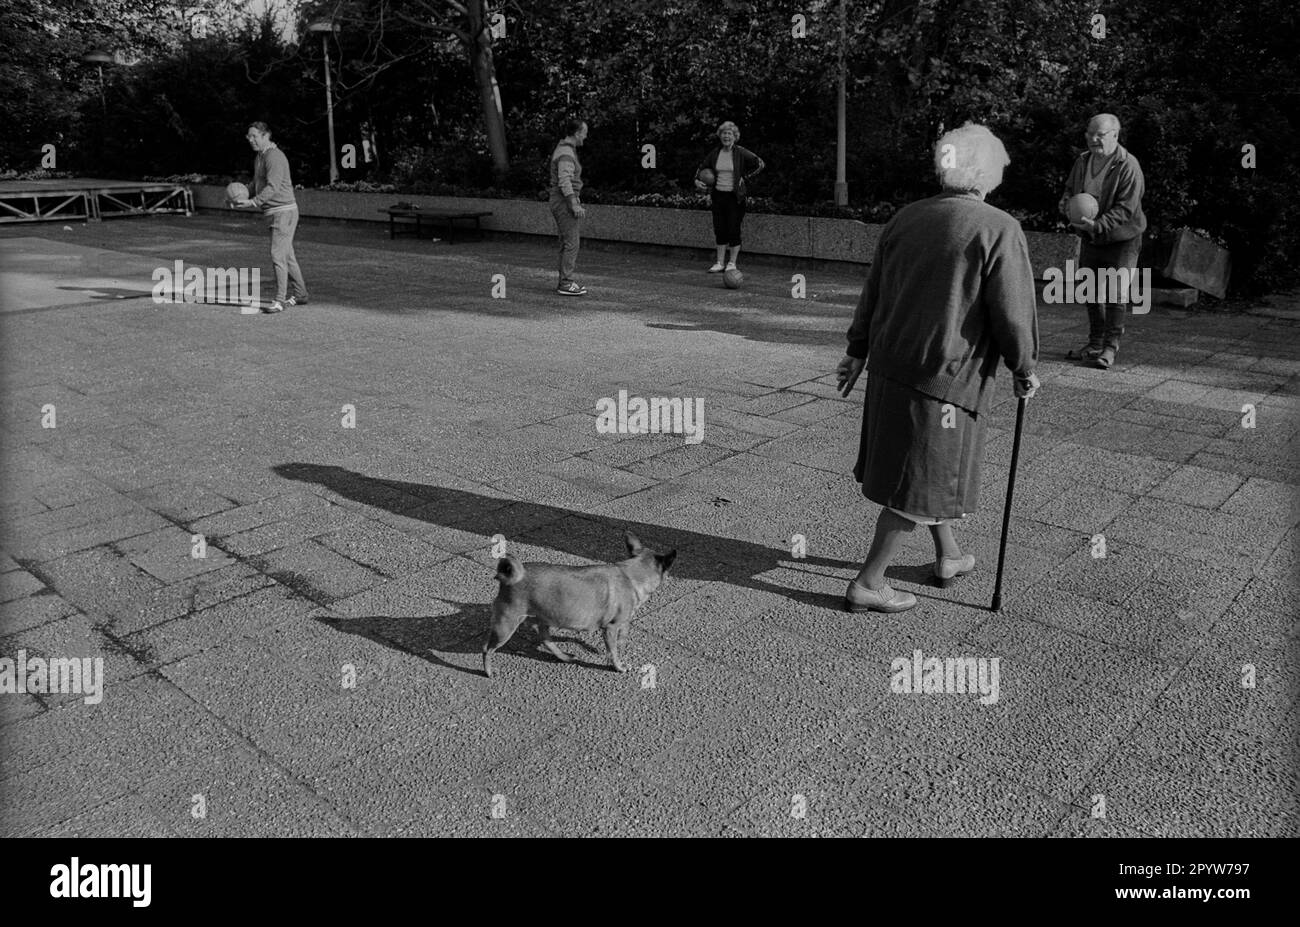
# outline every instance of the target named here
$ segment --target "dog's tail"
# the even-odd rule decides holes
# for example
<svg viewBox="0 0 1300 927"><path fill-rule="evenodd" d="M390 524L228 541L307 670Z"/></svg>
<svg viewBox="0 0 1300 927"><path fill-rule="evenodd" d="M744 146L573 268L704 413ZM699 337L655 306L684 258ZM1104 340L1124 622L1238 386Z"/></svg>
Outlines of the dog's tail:
<svg viewBox="0 0 1300 927"><path fill-rule="evenodd" d="M516 558L512 556L505 556L498 561L496 579L504 586L513 585L524 579L525 571L523 564Z"/></svg>

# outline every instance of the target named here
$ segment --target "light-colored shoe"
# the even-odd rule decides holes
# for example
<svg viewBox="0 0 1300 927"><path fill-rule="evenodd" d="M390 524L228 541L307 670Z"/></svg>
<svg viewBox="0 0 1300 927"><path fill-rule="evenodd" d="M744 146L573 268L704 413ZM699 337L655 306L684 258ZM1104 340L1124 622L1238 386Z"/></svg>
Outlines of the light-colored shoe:
<svg viewBox="0 0 1300 927"><path fill-rule="evenodd" d="M942 557L936 561L932 580L935 585L946 589L959 579L973 571L975 567L975 557L971 554L966 554L959 558L950 558Z"/></svg>
<svg viewBox="0 0 1300 927"><path fill-rule="evenodd" d="M845 611L856 613L871 611L894 613L909 610L917 604L916 597L909 593L896 591L887 585L878 590L872 590L852 580L846 594L843 607Z"/></svg>
<svg viewBox="0 0 1300 927"><path fill-rule="evenodd" d="M736 262L732 261L726 264L725 270L738 270Z"/></svg>
<svg viewBox="0 0 1300 927"><path fill-rule="evenodd" d="M1095 360L1100 354L1102 350L1102 346L1100 342L1091 341L1079 348L1068 351L1066 355L1067 359L1091 362Z"/></svg>
<svg viewBox="0 0 1300 927"><path fill-rule="evenodd" d="M284 311L285 305L281 299L275 299L262 310L266 313L271 314L278 313Z"/></svg>
<svg viewBox="0 0 1300 927"><path fill-rule="evenodd" d="M720 273L724 271L724 265L720 262L715 262L709 269L708 273Z"/></svg>

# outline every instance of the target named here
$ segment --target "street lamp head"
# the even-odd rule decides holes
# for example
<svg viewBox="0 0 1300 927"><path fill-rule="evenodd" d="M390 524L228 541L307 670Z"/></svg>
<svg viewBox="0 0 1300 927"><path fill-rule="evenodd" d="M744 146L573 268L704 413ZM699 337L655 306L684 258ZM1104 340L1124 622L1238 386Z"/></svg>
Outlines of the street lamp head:
<svg viewBox="0 0 1300 927"><path fill-rule="evenodd" d="M100 48L96 48L84 55L81 60L85 63L92 64L112 64L115 60L112 54Z"/></svg>
<svg viewBox="0 0 1300 927"><path fill-rule="evenodd" d="M330 32L337 33L340 31L340 26L335 22L331 20L323 20L312 23L307 26L307 31L313 33L326 33Z"/></svg>

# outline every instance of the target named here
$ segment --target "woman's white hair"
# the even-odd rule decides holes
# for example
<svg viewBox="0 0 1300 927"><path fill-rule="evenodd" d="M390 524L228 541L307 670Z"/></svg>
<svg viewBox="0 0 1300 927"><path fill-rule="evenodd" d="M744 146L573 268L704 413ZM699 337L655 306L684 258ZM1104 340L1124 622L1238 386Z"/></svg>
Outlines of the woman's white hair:
<svg viewBox="0 0 1300 927"><path fill-rule="evenodd" d="M948 132L937 141L934 151L934 166L939 183L946 190L973 191L986 195L1001 184L1005 166L1011 162L1003 144L986 126L969 123Z"/></svg>
<svg viewBox="0 0 1300 927"><path fill-rule="evenodd" d="M735 140L738 141L740 136L740 131L738 126L732 121L725 121L718 126L715 135L720 138L723 131L729 128L735 133Z"/></svg>

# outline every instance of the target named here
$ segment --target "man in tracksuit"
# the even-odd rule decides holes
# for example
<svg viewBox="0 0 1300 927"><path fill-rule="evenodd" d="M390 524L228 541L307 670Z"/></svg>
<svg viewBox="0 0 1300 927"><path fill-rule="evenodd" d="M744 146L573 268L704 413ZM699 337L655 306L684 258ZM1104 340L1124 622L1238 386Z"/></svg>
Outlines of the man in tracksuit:
<svg viewBox="0 0 1300 927"><path fill-rule="evenodd" d="M271 253L276 281L276 298L263 310L254 305L242 307L241 314L255 314L261 311L270 313L279 312L288 307L307 303L307 290L294 252L293 239L300 218L287 158L271 139L271 131L265 122L255 122L249 126L246 138L257 153L254 170L253 197L233 204L240 207L257 207L262 209L271 234Z"/></svg>
<svg viewBox="0 0 1300 927"><path fill-rule="evenodd" d="M1088 193L1097 200L1099 209L1097 217L1070 223L1083 239L1078 266L1095 272L1109 268L1127 268L1135 272L1147 222L1141 203L1144 190L1144 177L1138 160L1117 142L1121 123L1113 114L1098 114L1089 122L1085 136L1088 148L1074 161L1058 208L1064 215L1067 201L1076 194ZM1087 345L1068 353L1070 358L1082 360L1102 369L1109 369L1114 362L1124 328L1127 300L1108 303L1100 295L1097 300L1088 304L1089 334Z"/></svg>

